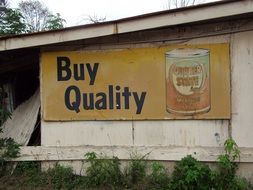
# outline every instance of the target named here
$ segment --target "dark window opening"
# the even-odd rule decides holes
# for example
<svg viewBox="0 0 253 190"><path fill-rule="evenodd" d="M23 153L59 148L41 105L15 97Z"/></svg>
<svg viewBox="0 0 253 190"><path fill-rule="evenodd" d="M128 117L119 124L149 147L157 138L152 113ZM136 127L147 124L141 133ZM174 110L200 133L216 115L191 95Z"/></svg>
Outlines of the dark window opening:
<svg viewBox="0 0 253 190"><path fill-rule="evenodd" d="M35 92L39 87L39 70L38 68L34 68L32 69L27 70L20 72L18 72L14 77L13 85L14 89L14 108L15 108L22 103L30 98Z"/></svg>
<svg viewBox="0 0 253 190"><path fill-rule="evenodd" d="M34 129L33 133L32 134L28 143L28 146L40 146L41 144L41 121L40 110L39 112L36 123Z"/></svg>
<svg viewBox="0 0 253 190"><path fill-rule="evenodd" d="M16 50L4 52L0 52L0 87L3 89L5 93L2 93L4 103L6 104L6 108L12 112L20 105L26 101L33 96L35 92L39 89L40 84L39 79L39 49L24 49L22 50ZM34 127L34 130L29 140L28 145L40 145L41 138L40 131L40 123L41 119L40 114L38 114L36 123Z"/></svg>

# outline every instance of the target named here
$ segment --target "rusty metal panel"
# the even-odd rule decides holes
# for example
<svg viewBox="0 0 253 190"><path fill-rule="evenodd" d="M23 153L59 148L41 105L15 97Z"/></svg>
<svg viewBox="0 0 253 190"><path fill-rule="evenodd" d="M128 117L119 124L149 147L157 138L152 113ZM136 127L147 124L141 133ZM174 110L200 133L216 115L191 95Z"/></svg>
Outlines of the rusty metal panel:
<svg viewBox="0 0 253 190"><path fill-rule="evenodd" d="M41 79L43 114L43 118L47 121L70 120L132 120L155 119L230 119L230 86L229 53L229 44L204 44L202 45L177 45L143 48L135 48L116 50L84 51L48 52L42 53L41 60Z"/></svg>

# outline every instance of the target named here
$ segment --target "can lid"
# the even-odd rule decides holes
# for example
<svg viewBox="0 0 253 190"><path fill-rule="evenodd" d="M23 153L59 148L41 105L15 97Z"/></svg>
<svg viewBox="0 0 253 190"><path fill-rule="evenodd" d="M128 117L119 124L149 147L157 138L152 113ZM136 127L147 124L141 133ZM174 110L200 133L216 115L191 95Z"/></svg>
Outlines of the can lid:
<svg viewBox="0 0 253 190"><path fill-rule="evenodd" d="M179 48L177 49L176 49L166 52L166 56L173 57L187 58L194 57L204 56L208 54L209 52L209 50L208 49L190 48Z"/></svg>

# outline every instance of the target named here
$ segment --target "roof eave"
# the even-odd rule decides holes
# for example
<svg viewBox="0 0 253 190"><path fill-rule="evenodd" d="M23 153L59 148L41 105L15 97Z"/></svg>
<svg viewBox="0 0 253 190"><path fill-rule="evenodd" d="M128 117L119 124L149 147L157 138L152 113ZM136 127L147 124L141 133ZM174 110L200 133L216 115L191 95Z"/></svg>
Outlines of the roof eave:
<svg viewBox="0 0 253 190"><path fill-rule="evenodd" d="M67 28L53 31L30 34L8 37L0 38L0 51L39 46L58 43L85 39L124 33L132 32L151 29L155 28L166 27L177 25L211 20L221 18L244 14L253 12L253 1L249 0L242 1L228 1L221 3L213 3L209 6L205 5L187 8L182 8L177 10L169 11L164 11L156 13L149 14L113 21L103 23L86 25L74 27Z"/></svg>

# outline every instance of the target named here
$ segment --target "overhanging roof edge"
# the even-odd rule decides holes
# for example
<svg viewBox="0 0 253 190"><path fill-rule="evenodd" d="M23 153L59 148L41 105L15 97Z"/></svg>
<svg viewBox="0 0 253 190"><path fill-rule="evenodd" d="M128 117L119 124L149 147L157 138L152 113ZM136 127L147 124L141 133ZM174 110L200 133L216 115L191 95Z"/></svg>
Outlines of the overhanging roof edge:
<svg viewBox="0 0 253 190"><path fill-rule="evenodd" d="M243 1L226 1L222 3L211 3L210 6L205 5L187 8L182 8L177 10L169 11L165 11L154 13L113 21L103 23L86 25L68 28L46 32L42 32L30 34L12 36L0 38L0 51L4 51L9 50L22 48L39 46L51 44L85 39L104 36L138 31L156 28L176 25L208 20L219 18L232 16L244 14L253 12L253 1L249 0L245 0Z"/></svg>

